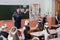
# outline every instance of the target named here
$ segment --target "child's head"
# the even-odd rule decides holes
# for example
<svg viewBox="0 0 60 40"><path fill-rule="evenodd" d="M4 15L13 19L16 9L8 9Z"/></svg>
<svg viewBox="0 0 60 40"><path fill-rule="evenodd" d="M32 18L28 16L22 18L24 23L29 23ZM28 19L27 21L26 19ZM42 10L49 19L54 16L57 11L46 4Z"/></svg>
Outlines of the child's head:
<svg viewBox="0 0 60 40"><path fill-rule="evenodd" d="M46 27L49 27L49 25L47 21L44 26L44 27L48 28Z"/></svg>
<svg viewBox="0 0 60 40"><path fill-rule="evenodd" d="M56 12L55 15L58 16L58 12Z"/></svg>
<svg viewBox="0 0 60 40"><path fill-rule="evenodd" d="M14 34L17 32L17 28L15 27L14 26L11 30L11 33Z"/></svg>
<svg viewBox="0 0 60 40"><path fill-rule="evenodd" d="M29 21L27 20L25 20L25 26L28 26L29 25Z"/></svg>
<svg viewBox="0 0 60 40"><path fill-rule="evenodd" d="M38 20L38 23L42 23L42 21L40 17Z"/></svg>

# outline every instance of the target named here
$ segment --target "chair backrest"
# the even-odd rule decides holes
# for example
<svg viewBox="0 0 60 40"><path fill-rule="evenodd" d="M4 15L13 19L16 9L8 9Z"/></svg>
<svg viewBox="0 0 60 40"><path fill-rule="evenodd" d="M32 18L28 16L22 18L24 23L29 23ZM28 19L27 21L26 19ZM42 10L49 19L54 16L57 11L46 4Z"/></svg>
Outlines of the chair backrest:
<svg viewBox="0 0 60 40"><path fill-rule="evenodd" d="M37 37L33 37L32 40L41 40Z"/></svg>

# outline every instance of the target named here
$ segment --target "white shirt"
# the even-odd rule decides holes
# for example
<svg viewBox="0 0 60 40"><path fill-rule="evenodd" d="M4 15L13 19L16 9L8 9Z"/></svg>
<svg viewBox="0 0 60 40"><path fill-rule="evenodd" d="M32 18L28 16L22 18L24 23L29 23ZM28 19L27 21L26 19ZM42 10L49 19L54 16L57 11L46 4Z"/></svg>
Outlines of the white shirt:
<svg viewBox="0 0 60 40"><path fill-rule="evenodd" d="M0 37L4 38L3 39L3 40L7 40L7 38L5 38L2 34Z"/></svg>
<svg viewBox="0 0 60 40"><path fill-rule="evenodd" d="M56 17L57 22L58 20L57 15Z"/></svg>
<svg viewBox="0 0 60 40"><path fill-rule="evenodd" d="M8 40L13 40L13 37L10 35L8 35Z"/></svg>
<svg viewBox="0 0 60 40"><path fill-rule="evenodd" d="M38 25L38 23L36 26L37 29Z"/></svg>
<svg viewBox="0 0 60 40"><path fill-rule="evenodd" d="M58 34L58 37L60 37L60 27L56 29Z"/></svg>
<svg viewBox="0 0 60 40"><path fill-rule="evenodd" d="M49 34L47 33L46 29L44 30L43 31L45 38L45 40L49 40L48 39Z"/></svg>

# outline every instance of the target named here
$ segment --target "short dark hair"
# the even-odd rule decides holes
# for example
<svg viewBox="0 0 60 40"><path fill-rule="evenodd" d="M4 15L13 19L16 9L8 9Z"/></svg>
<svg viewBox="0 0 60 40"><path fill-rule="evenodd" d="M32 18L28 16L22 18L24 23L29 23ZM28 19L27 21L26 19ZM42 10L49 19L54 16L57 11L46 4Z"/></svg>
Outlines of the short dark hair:
<svg viewBox="0 0 60 40"><path fill-rule="evenodd" d="M19 6L15 9L20 9L20 6Z"/></svg>

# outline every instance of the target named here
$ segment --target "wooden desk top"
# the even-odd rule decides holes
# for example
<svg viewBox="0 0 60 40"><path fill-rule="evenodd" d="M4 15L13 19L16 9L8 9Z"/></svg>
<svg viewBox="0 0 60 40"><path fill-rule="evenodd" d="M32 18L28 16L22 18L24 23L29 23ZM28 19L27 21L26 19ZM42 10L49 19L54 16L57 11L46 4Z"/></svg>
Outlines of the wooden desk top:
<svg viewBox="0 0 60 40"><path fill-rule="evenodd" d="M35 32L29 34L36 36L40 36L44 35L43 31L38 31L40 32Z"/></svg>
<svg viewBox="0 0 60 40"><path fill-rule="evenodd" d="M53 34L58 32L57 31L53 29L48 31L51 33L49 34Z"/></svg>
<svg viewBox="0 0 60 40"><path fill-rule="evenodd" d="M35 32L29 33L32 35L37 36L41 36L45 34L44 31L37 31L39 32ZM55 30L49 30L50 34L54 34L58 32Z"/></svg>
<svg viewBox="0 0 60 40"><path fill-rule="evenodd" d="M55 27L56 28L60 27L60 24L56 25L51 25L51 27Z"/></svg>
<svg viewBox="0 0 60 40"><path fill-rule="evenodd" d="M60 38L54 38L52 39L48 39L51 40L60 40Z"/></svg>

